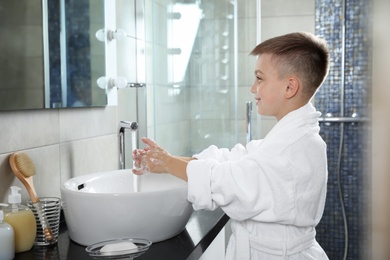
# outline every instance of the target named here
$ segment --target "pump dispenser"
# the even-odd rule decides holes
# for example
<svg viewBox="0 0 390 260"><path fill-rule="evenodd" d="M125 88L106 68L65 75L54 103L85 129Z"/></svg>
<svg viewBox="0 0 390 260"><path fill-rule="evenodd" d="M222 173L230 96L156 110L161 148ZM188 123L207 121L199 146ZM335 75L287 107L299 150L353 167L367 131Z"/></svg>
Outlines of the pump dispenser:
<svg viewBox="0 0 390 260"><path fill-rule="evenodd" d="M18 192L22 189L17 186L12 186L10 195L8 197L8 203L10 204L4 211L5 214L4 221L11 225L14 231L15 249L15 253L25 252L31 249L34 243L36 235L36 222L35 217L33 213L27 206L21 205L21 194Z"/></svg>
<svg viewBox="0 0 390 260"><path fill-rule="evenodd" d="M4 215L3 210L0 210L0 260L8 260L13 259L15 254L14 245L14 232L12 226L5 222L4 219ZM5 207L9 206L6 204L0 204L0 206Z"/></svg>

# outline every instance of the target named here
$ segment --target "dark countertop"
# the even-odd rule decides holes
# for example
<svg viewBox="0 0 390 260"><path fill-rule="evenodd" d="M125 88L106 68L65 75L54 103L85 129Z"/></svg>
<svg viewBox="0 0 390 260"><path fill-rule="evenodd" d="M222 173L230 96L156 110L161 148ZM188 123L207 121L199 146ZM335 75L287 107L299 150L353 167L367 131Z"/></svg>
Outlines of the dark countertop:
<svg viewBox="0 0 390 260"><path fill-rule="evenodd" d="M152 244L148 251L136 258L136 260L165 259L179 260L184 259L194 260L199 258L226 224L230 218L219 208L214 211L207 211L203 210L194 212L190 218L184 230L178 235L170 239ZM85 250L85 246L81 246L70 239L65 225L61 225L60 232L58 240L58 244L50 247L39 247L35 246L30 251L16 254L15 257L16 260L45 259L65 259L74 260L93 259Z"/></svg>

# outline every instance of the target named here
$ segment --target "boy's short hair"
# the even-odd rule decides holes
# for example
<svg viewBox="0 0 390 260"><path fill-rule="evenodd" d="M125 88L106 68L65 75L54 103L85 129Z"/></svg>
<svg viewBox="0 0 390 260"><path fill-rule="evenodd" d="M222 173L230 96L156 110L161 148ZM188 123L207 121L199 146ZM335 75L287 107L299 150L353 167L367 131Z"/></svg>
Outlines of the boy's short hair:
<svg viewBox="0 0 390 260"><path fill-rule="evenodd" d="M303 84L303 93L309 97L312 97L325 78L328 72L329 62L329 50L325 41L309 33L303 32L296 32L272 38L265 41L256 46L249 54L257 56L265 53L271 54L280 78L295 74Z"/></svg>

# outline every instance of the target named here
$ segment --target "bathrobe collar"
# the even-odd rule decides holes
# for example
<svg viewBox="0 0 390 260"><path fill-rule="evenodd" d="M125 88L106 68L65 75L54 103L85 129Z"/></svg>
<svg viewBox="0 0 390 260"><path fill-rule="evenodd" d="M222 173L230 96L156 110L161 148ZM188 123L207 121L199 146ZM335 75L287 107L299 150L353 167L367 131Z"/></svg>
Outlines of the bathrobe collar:
<svg viewBox="0 0 390 260"><path fill-rule="evenodd" d="M305 105L295 110L290 112L281 119L277 123L266 136L263 141L263 145L267 144L267 140L272 140L273 146L274 147L278 145L274 142L280 140L278 141L285 143L282 147L286 147L286 142L293 142L298 139L309 131L313 131L315 133L319 133L320 129L318 120L321 115L321 113L315 109L313 105L310 102ZM279 138L275 141L274 136L282 136L282 139ZM295 131L298 129L302 131L299 132Z"/></svg>

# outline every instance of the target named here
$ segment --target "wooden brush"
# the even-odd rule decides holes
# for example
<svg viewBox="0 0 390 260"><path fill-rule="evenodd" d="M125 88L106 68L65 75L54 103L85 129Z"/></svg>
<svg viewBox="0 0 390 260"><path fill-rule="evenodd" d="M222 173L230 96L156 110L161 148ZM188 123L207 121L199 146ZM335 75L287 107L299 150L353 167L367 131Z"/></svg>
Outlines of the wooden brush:
<svg viewBox="0 0 390 260"><path fill-rule="evenodd" d="M36 172L35 166L33 162L29 156L25 153L21 152L16 152L10 155L9 160L10 165L13 172L16 176L22 183L25 187L34 206L37 212L39 220L44 232L46 239L50 241L54 239L54 237L49 224L44 213L42 212L42 208L41 204L34 187L33 181L33 177Z"/></svg>

